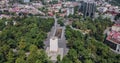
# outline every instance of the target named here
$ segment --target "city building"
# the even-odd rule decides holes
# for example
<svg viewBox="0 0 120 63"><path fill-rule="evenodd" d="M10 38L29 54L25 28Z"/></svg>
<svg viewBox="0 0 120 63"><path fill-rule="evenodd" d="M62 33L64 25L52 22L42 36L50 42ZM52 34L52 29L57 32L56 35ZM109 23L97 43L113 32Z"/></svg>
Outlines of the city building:
<svg viewBox="0 0 120 63"><path fill-rule="evenodd" d="M23 3L29 3L31 1L29 0L23 0Z"/></svg>
<svg viewBox="0 0 120 63"><path fill-rule="evenodd" d="M74 13L74 8L73 7L69 7L68 9L67 7L67 16L71 15L69 14L73 15Z"/></svg>
<svg viewBox="0 0 120 63"><path fill-rule="evenodd" d="M97 10L101 13L103 13L107 11L108 9L105 7L98 7Z"/></svg>
<svg viewBox="0 0 120 63"><path fill-rule="evenodd" d="M60 2L60 0L44 0L44 2L48 2L47 3L55 1Z"/></svg>
<svg viewBox="0 0 120 63"><path fill-rule="evenodd" d="M103 42L106 44L115 52L119 54L120 54L120 24L116 24L111 27L111 31L108 32L110 33L108 33L105 41Z"/></svg>
<svg viewBox="0 0 120 63"><path fill-rule="evenodd" d="M94 18L94 16L96 9L96 5L95 1L91 0L84 0L83 2L82 0L79 11L83 13L83 16L84 18L89 17Z"/></svg>

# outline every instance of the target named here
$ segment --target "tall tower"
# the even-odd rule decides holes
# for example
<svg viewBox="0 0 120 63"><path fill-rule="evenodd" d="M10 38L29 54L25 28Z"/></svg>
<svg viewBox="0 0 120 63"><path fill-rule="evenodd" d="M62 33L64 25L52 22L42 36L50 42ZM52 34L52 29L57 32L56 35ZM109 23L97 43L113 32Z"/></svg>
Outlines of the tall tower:
<svg viewBox="0 0 120 63"><path fill-rule="evenodd" d="M83 1L82 1L80 9L80 13L81 11L83 13L83 17L86 18L87 17L94 18L94 16L96 9L96 5L95 1L91 0L85 0Z"/></svg>
<svg viewBox="0 0 120 63"><path fill-rule="evenodd" d="M58 38L56 37L52 37L50 40L50 52L57 52L58 50Z"/></svg>

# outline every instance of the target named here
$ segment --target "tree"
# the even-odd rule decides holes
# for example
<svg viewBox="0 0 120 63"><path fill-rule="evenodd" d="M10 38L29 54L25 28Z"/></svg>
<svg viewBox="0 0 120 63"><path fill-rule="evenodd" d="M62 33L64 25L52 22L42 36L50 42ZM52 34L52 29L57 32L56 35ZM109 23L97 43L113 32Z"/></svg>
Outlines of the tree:
<svg viewBox="0 0 120 63"><path fill-rule="evenodd" d="M69 58L65 56L64 58L63 56L63 59L61 63L73 63Z"/></svg>
<svg viewBox="0 0 120 63"><path fill-rule="evenodd" d="M87 59L83 62L86 63L94 63L91 59Z"/></svg>
<svg viewBox="0 0 120 63"><path fill-rule="evenodd" d="M25 58L17 58L15 62L16 63L25 63L27 62L23 59Z"/></svg>
<svg viewBox="0 0 120 63"><path fill-rule="evenodd" d="M58 20L58 24L60 24L60 26L64 26L64 24L62 20Z"/></svg>
<svg viewBox="0 0 120 63"><path fill-rule="evenodd" d="M26 45L24 40L22 38L20 42L19 41L19 46L18 47L23 50L25 49Z"/></svg>
<svg viewBox="0 0 120 63"><path fill-rule="evenodd" d="M37 52L38 48L36 47L38 46L32 45L30 47L30 54L27 59L27 63L32 63L36 62L38 57Z"/></svg>
<svg viewBox="0 0 120 63"><path fill-rule="evenodd" d="M98 29L102 28L100 27L105 27L103 26L102 25L103 22L102 21L97 23L93 21L92 22L91 24L96 24L94 25L98 24L97 25L99 24L101 26L96 26L92 25L96 28L97 33L98 33L96 37L95 35L84 34L86 35L84 35L79 31L72 29L68 26L66 26L66 30L65 30L67 42L68 47L69 45L68 49L69 47L69 51L67 55L67 57L66 55L64 59L63 57L62 63L65 62L67 62L67 60L71 62L72 63L82 63L80 62L87 63L102 63L111 62L109 63L120 62L115 60L117 59L118 60L119 60L118 55L116 59L115 56L116 58L116 54L112 52L109 48L110 47L108 47L104 44L102 43L104 42L100 42L102 41L95 38L98 36L99 33L100 34L99 37L102 38L102 36L105 36L101 34L103 32L100 30L98 31ZM87 21L82 24L87 24L91 22ZM107 24L107 23L108 22L104 23ZM92 32L93 34L95 33L93 32Z"/></svg>
<svg viewBox="0 0 120 63"><path fill-rule="evenodd" d="M6 55L7 55L10 49L10 46L5 44L1 47L1 52L2 52Z"/></svg>
<svg viewBox="0 0 120 63"><path fill-rule="evenodd" d="M77 57L77 53L74 49L70 49L69 54L68 52L68 56L71 60L75 60Z"/></svg>
<svg viewBox="0 0 120 63"><path fill-rule="evenodd" d="M0 30L1 31L3 32L0 32L0 51L1 49L0 54L0 63L21 63L19 62L24 63L33 63L37 62L39 63L41 61L43 63L47 63L51 62L48 58L44 51L39 51L39 49L43 49L44 46L43 41L46 39L47 35L47 31L48 33L54 24L54 20L53 18L49 18L47 19L34 16L31 16L27 17L29 16L18 17L20 16L16 17L18 16L8 19L2 18L4 19L0 19L0 25L1 23ZM12 21L15 21L20 25L14 26ZM7 26L5 26L5 21L8 21L10 24ZM26 53L29 53L31 54L28 54L26 57ZM17 51L13 51L14 48Z"/></svg>
<svg viewBox="0 0 120 63"><path fill-rule="evenodd" d="M10 50L7 55L7 59L6 57L7 61L6 63L14 63L15 59L15 55L12 50Z"/></svg>
<svg viewBox="0 0 120 63"><path fill-rule="evenodd" d="M38 60L34 63L42 63L42 61L41 60Z"/></svg>
<svg viewBox="0 0 120 63"><path fill-rule="evenodd" d="M57 63L61 63L61 56L59 54L57 57Z"/></svg>
<svg viewBox="0 0 120 63"><path fill-rule="evenodd" d="M5 61L5 57L3 53L1 51L0 54L0 63L3 63Z"/></svg>

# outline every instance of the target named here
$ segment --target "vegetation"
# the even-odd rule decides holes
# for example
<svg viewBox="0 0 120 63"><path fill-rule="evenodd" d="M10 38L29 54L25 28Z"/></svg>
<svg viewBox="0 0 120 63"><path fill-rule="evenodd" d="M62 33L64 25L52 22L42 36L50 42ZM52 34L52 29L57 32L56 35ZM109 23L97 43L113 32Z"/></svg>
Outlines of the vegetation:
<svg viewBox="0 0 120 63"><path fill-rule="evenodd" d="M70 49L67 55L65 56L64 57L62 61L61 59L61 63L119 63L120 61L119 62L120 58L120 54L116 54L111 51L109 47L106 46L103 42L104 37L103 32L104 31L106 27L111 26L112 24L109 19L103 19L100 17L94 20L94 21L89 18L88 18L85 20L81 21L81 19L77 21L73 22L72 26L77 29L80 29L78 30L75 30L70 27L71 26L66 26L66 33L65 31L66 35L67 43L67 47ZM90 33L86 34L82 34L84 33L80 31L79 30L86 30L85 31L89 29L90 31L91 29ZM60 61L58 62L60 63Z"/></svg>
<svg viewBox="0 0 120 63"><path fill-rule="evenodd" d="M0 22L0 32L1 30L0 35L0 63L50 63L50 61L49 61L47 56L43 50L43 46L44 46L43 42L47 36L47 32L50 31L50 30L54 23L54 19L50 18L46 19L41 18L32 16L33 17L26 17L22 18L18 17L13 19L14 18L10 19L1 19ZM13 21L16 21L16 24L13 24ZM7 23L7 24L5 23L6 21Z"/></svg>
<svg viewBox="0 0 120 63"><path fill-rule="evenodd" d="M113 22L109 21L111 20L106 18L104 19L101 17L99 17L93 20L89 18L87 18L87 19L83 21L83 20L74 21L72 25L73 27L84 31L85 33L87 30L90 36L95 38L96 40L103 41L104 39L104 34L103 33L106 28L112 26Z"/></svg>
<svg viewBox="0 0 120 63"><path fill-rule="evenodd" d="M33 16L29 17L23 16L25 17L14 17L10 19L4 19L6 18L0 19L0 58L0 63L51 63L44 50L43 49L44 45L43 42L47 36L47 32L49 32L51 28L54 24L54 19L52 18L45 19L38 17ZM68 17L72 18L70 19L75 18L79 20L73 22L72 25L73 28L78 29L76 30L72 29L70 26L66 26L65 37L66 35L67 43L67 47L70 49L67 55L63 57L62 61L59 54L57 57L57 63L120 63L120 53L119 55L112 52L109 47L108 47L104 44L103 43L104 37L103 32L105 29L113 24L110 20L106 18L104 19L100 17L97 17L99 18L93 20L89 18L88 18L85 20L81 19L81 17L72 15ZM64 26L64 22L63 24L62 20L58 20L58 24L59 24L62 26ZM89 32L87 33L83 34L87 31ZM116 19L118 18L117 16ZM73 16L75 17L72 17Z"/></svg>
<svg viewBox="0 0 120 63"><path fill-rule="evenodd" d="M69 26L67 26L66 31L66 37L68 42L67 45L70 49L68 53L63 59L61 62L62 63L119 63L120 61L119 62L120 58L120 55L118 55L112 52L109 47L108 47L100 41L97 40L93 37L91 37L87 34L85 35L79 31L71 29Z"/></svg>
<svg viewBox="0 0 120 63"><path fill-rule="evenodd" d="M64 26L63 19L59 19L58 22L59 25L60 23L60 26Z"/></svg>

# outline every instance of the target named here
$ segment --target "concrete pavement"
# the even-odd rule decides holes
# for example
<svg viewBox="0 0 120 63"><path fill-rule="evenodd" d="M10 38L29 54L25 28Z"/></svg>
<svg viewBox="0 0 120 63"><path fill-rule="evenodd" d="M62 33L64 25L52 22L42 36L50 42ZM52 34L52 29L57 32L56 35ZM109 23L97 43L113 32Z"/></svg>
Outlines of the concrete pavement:
<svg viewBox="0 0 120 63"><path fill-rule="evenodd" d="M64 27L60 27L58 23L57 25L57 20L59 20L55 17L57 16L53 16L53 17L55 21L54 25L51 30L48 34L47 38L44 42L45 45L44 48L46 51L47 47L50 47L49 43L50 45L49 41L50 43L50 38L54 36L55 36L56 30L60 28L62 29L62 31L61 35L62 33L61 38L58 39L58 46L59 48L63 48L63 55L66 55L69 49L67 48L66 44L65 31L65 25Z"/></svg>

